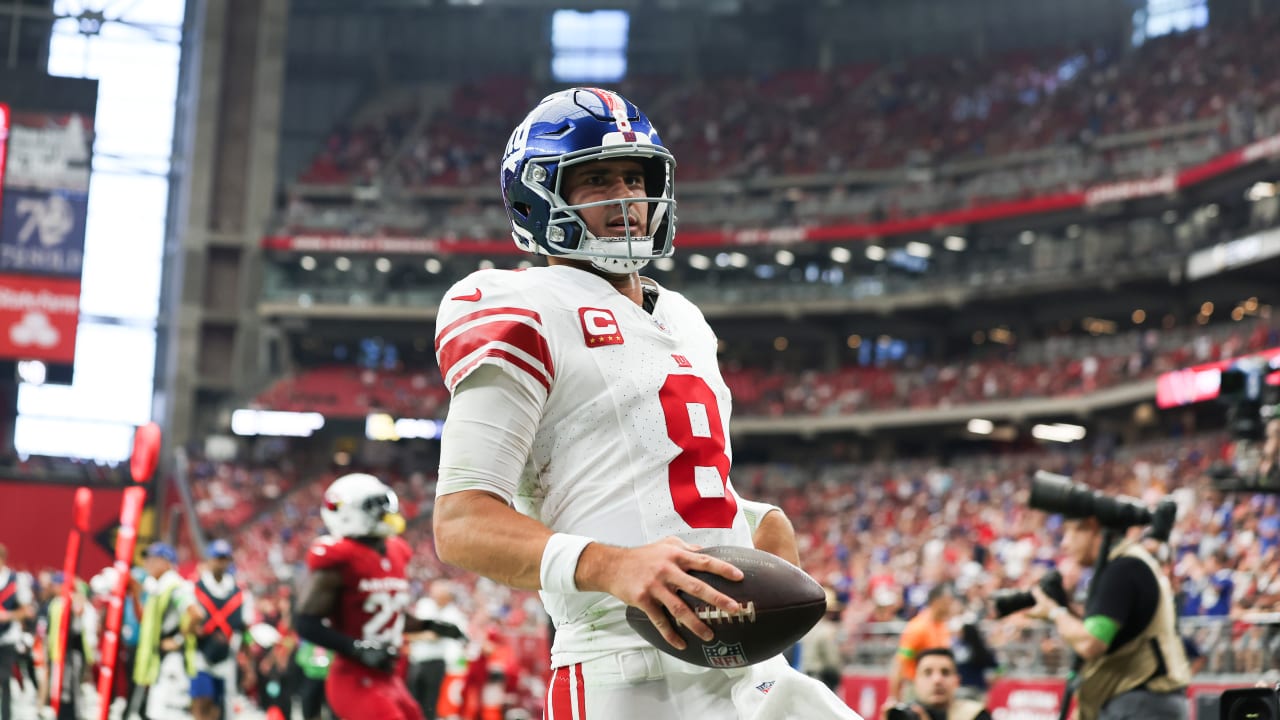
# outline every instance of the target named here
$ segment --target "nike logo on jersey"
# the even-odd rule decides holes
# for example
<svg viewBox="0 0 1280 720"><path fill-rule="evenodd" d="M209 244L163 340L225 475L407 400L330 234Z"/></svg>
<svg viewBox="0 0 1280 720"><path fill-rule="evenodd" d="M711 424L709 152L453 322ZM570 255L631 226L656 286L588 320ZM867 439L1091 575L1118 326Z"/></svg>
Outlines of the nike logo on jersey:
<svg viewBox="0 0 1280 720"><path fill-rule="evenodd" d="M482 291L477 287L472 294L462 295L452 297L451 300L465 301L470 302L478 302L482 297Z"/></svg>

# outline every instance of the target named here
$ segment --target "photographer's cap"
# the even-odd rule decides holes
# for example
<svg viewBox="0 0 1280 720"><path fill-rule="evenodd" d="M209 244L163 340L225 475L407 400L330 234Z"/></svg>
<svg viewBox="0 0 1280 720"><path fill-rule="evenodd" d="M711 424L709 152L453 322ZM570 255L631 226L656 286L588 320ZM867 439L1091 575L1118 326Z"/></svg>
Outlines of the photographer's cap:
<svg viewBox="0 0 1280 720"><path fill-rule="evenodd" d="M177 556L173 547L167 543L163 542L154 542L147 548L146 557L159 557L164 559L173 564L177 564Z"/></svg>
<svg viewBox="0 0 1280 720"><path fill-rule="evenodd" d="M223 559L232 557L232 548L229 542L224 539L215 539L209 543L206 549L206 554L209 559Z"/></svg>

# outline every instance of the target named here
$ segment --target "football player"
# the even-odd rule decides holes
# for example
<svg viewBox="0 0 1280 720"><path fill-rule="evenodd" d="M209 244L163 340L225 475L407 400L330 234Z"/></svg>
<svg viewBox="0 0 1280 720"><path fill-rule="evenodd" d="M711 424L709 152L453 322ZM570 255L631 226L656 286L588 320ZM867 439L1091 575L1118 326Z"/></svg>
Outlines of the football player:
<svg viewBox="0 0 1280 720"><path fill-rule="evenodd" d="M704 570L736 581L743 575L733 566L695 551L702 546L756 544L795 562L794 534L782 513L739 497L730 480L729 391L718 369L716 336L698 309L686 298L637 273L652 259L670 256L675 233L674 160L648 119L635 105L608 89L574 88L547 96L513 132L502 161L501 188L515 243L523 250L548 257L548 266L519 271L485 270L470 274L446 293L438 314L435 352L452 401L444 430L434 523L436 547L442 560L516 587L539 590L556 627L546 716L556 720L682 718L857 718L823 685L792 670L781 657L751 667L713 670L682 663L649 645L625 623L625 606L642 608L671 645L685 647L666 613L708 642L714 633L676 593L681 590L732 615L741 611L736 602L689 573Z"/></svg>
<svg viewBox="0 0 1280 720"><path fill-rule="evenodd" d="M404 631L428 630L456 638L462 634L455 626L424 622L407 616L410 594L405 568L412 551L398 535L405 528L395 492L372 474L349 474L336 479L325 492L321 514L329 535L315 541L306 556L311 575L297 610L296 627L300 638L336 652L326 680L326 696L335 715L342 720L421 720L422 714L396 670Z"/></svg>

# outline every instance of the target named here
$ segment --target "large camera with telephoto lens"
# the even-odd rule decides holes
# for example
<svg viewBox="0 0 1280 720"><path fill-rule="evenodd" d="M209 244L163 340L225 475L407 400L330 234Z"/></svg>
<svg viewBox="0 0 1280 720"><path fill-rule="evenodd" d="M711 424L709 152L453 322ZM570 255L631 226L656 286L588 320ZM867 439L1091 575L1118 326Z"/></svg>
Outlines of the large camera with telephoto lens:
<svg viewBox="0 0 1280 720"><path fill-rule="evenodd" d="M1117 531L1140 525L1150 525L1145 536L1167 543L1176 517L1177 505L1171 500L1164 500L1153 510L1131 499L1110 497L1066 477L1040 471L1032 479L1031 492L1028 505L1032 508L1073 518L1094 517L1105 527ZM1000 618L1035 606L1035 598L1030 591L1003 590L992 595L992 604L995 616ZM1069 602L1061 574L1055 569L1042 576L1038 584L1041 590L1059 605L1067 606Z"/></svg>
<svg viewBox="0 0 1280 720"><path fill-rule="evenodd" d="M994 613L997 618L1002 618L1016 612L1030 608L1035 605L1036 601L1031 591L1003 590L993 594L991 599ZM1049 597L1060 605L1067 606L1068 600L1061 574L1055 569L1042 576L1038 584L1041 590Z"/></svg>
<svg viewBox="0 0 1280 720"><path fill-rule="evenodd" d="M1130 527L1152 524L1157 513L1132 498L1110 497L1065 477L1042 471L1033 476L1029 501L1030 508L1071 518L1094 517L1105 529L1124 530ZM1172 528L1172 520L1168 519L1168 528Z"/></svg>

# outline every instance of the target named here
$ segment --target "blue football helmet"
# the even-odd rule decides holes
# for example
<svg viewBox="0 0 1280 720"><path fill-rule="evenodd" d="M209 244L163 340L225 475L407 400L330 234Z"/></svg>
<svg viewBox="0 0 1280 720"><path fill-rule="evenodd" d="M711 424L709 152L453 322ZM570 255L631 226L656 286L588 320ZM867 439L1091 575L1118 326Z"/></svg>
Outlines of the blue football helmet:
<svg viewBox="0 0 1280 720"><path fill-rule="evenodd" d="M516 246L530 253L586 259L602 271L620 274L635 272L654 258L671 256L676 228L674 189L675 161L644 114L635 105L612 91L590 88L575 88L551 94L542 100L513 132L505 150L501 172L502 193ZM617 158L637 159L644 167L646 196L571 205L562 196L563 170L577 164ZM595 237L577 212L583 208L617 204L626 219L629 203L648 204L648 236L636 235L628 224L622 237Z"/></svg>

